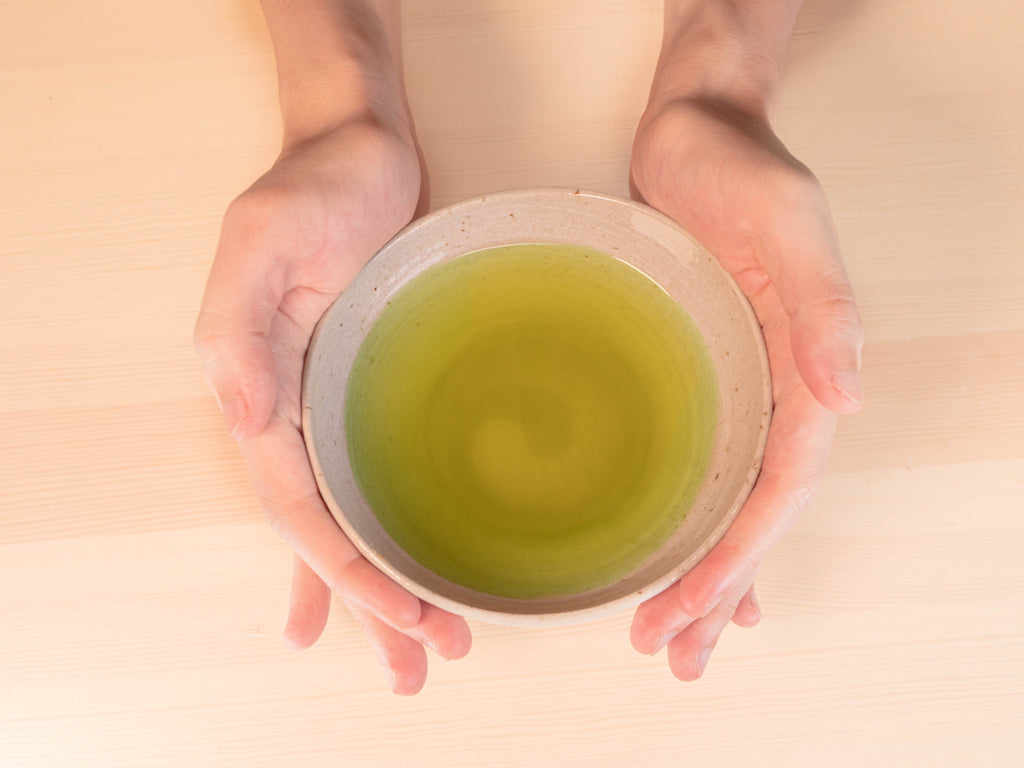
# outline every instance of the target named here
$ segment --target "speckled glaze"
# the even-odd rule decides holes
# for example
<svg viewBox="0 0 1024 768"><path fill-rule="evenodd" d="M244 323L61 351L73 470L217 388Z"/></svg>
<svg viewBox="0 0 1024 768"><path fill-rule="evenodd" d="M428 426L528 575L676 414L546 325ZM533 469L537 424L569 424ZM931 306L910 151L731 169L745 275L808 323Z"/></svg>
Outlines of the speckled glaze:
<svg viewBox="0 0 1024 768"><path fill-rule="evenodd" d="M633 607L666 588L694 565L720 540L749 494L760 470L772 408L770 372L760 326L745 298L719 263L671 219L642 204L606 195L562 189L531 189L498 193L460 203L411 223L375 255L319 322L307 353L302 392L304 437L320 491L339 525L368 559L410 591L430 603L471 618L504 625L550 625L586 621ZM708 471L686 519L655 553L618 582L578 594L527 600L501 597L477 592L437 576L407 555L386 535L355 482L346 443L345 404L348 374L362 341L391 298L423 270L476 250L517 243L560 243L590 247L629 263L653 279L683 306L703 334L718 380L718 422Z"/></svg>

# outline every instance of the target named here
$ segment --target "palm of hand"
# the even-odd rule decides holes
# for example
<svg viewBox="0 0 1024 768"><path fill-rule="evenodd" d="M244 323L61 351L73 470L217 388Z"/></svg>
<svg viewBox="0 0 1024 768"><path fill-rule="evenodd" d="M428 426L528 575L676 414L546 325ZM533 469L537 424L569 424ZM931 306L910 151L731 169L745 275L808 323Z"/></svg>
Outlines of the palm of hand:
<svg viewBox="0 0 1024 768"><path fill-rule="evenodd" d="M323 506L299 434L302 359L316 321L377 248L426 205L425 180L412 138L356 122L319 136L283 154L275 166L233 204L227 215L196 331L196 343L208 377L240 446L261 504L271 522L297 553L287 637L297 646L310 645L324 628L332 590L350 605L399 692L412 693L424 684L426 661L421 642L450 658L466 654L471 640L465 621L413 598L357 554ZM777 407L759 483L725 539L676 587L638 608L632 635L638 649L648 651L669 641L670 666L681 679L697 677L727 621L751 625L758 617L751 584L760 561L813 493L827 457L836 418L821 403L837 411L854 410L857 392L843 375L859 352L860 327L838 255L835 235L819 185L785 150L767 127L685 103L645 116L634 148L631 181L637 194L679 221L721 260L750 299L765 329Z"/></svg>
<svg viewBox="0 0 1024 768"><path fill-rule="evenodd" d="M825 470L836 422L835 413L856 411L860 398L856 375L862 341L859 320L839 256L838 243L823 191L810 172L790 155L764 122L694 103L678 103L644 115L634 146L630 182L635 195L674 218L716 256L747 296L762 324L772 372L775 409L761 474L756 487L725 538L677 585L639 607L630 636L639 651L654 652L667 643L671 670L683 680L699 677L719 636L730 620L749 627L760 618L751 584L762 559L811 499Z"/></svg>
<svg viewBox="0 0 1024 768"><path fill-rule="evenodd" d="M288 265L283 274L278 274L281 296L268 334L278 382L274 413L297 428L300 421L299 395L303 355L316 323L331 303L351 281L373 253L412 218L420 193L419 161L409 150L371 127L356 125L319 138L286 155L241 198L254 210L243 212L240 228L249 237L272 242L272 256Z"/></svg>
<svg viewBox="0 0 1024 768"><path fill-rule="evenodd" d="M376 125L353 122L286 151L272 168L233 203L224 220L220 241L196 329L196 344L207 376L241 449L261 506L273 526L296 552L291 608L285 636L297 647L314 643L326 623L332 591L340 595L359 620L382 662L392 671L394 690L409 693L420 689L426 672L426 659L420 643L428 643L450 658L468 652L469 633L464 621L417 600L362 558L337 526L320 498L300 433L301 414L300 395L303 358L316 322L374 252L426 205L426 183L412 138L391 133Z"/></svg>

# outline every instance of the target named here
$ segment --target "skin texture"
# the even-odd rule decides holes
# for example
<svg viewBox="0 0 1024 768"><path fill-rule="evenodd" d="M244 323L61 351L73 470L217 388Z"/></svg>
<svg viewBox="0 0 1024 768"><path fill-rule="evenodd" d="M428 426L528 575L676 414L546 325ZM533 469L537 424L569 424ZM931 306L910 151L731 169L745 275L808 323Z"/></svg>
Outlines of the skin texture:
<svg viewBox="0 0 1024 768"><path fill-rule="evenodd" d="M376 250L429 204L427 176L403 91L398 0L263 0L277 60L284 133L281 155L272 167L229 206L193 337L198 354L231 435L237 439L260 505L269 522L295 551L290 610L283 635L293 648L313 645L325 627L333 593L346 605L365 633L396 694L415 694L427 679L426 646L444 658L460 658L471 649L470 631L464 619L418 600L363 559L335 523L318 493L300 431L300 386L303 356L317 320ZM793 0L718 2L667 0L662 54L634 145L630 181L634 195L675 218L718 258L747 294L764 328L774 382L775 412L761 475L751 497L721 543L677 584L640 606L633 621L630 640L639 652L654 653L666 646L670 669L682 681L698 678L725 625L754 626L761 616L752 583L761 561L812 498L826 467L838 413L854 412L863 401L858 374L862 332L825 197L814 176L788 153L771 129L769 117L780 85L785 51L799 4Z"/></svg>
<svg viewBox="0 0 1024 768"><path fill-rule="evenodd" d="M428 200L426 178L402 87L397 2L323 2L319 0L266 0L264 7L277 55L285 133L281 155L271 169L233 202L226 213L195 332L196 348L229 430L238 441L260 505L270 523L295 551L291 607L285 630L286 642L299 649L315 643L327 621L332 593L338 595L361 624L396 693L411 694L422 688L428 668L424 645L446 658L465 656L472 642L466 620L421 602L368 563L341 532L320 498L300 433L300 387L303 356L317 320L375 251L416 215L425 213Z"/></svg>
<svg viewBox="0 0 1024 768"><path fill-rule="evenodd" d="M648 104L636 134L631 165L632 194L674 218L716 256L747 295L763 327L773 379L774 414L761 473L749 499L721 542L674 586L637 608L630 637L637 651L654 654L667 645L668 664L677 679L692 680L702 676L712 651L729 620L748 628L761 618L752 583L763 559L815 495L826 468L838 415L855 412L864 403L859 376L863 331L842 263L837 236L824 193L814 175L790 154L772 130L769 117L781 83L784 53L800 3L692 3L668 1L663 48Z"/></svg>

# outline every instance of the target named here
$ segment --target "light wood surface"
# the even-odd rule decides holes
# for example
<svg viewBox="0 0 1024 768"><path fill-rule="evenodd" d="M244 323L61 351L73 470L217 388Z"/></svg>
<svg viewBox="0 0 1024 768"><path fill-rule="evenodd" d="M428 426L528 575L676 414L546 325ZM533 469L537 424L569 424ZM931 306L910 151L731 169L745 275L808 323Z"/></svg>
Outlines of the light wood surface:
<svg viewBox="0 0 1024 768"><path fill-rule="evenodd" d="M1021 766L1024 759L1024 71L1024 6L1012 0L808 0L797 34L778 129L795 153L816 170L828 190L867 328L865 411L841 422L829 476L816 503L769 558L758 581L765 618L755 630L728 629L702 681L685 685L671 678L664 659L638 656L628 644L629 614L566 630L511 630L474 624L475 646L467 660L432 664L426 690L414 699L394 697L354 623L339 609L314 650L292 653L281 642L291 554L261 520L237 453L205 388L189 338L225 204L274 159L280 130L271 50L256 0L2 2L0 10L0 766L678 766ZM408 84L433 179L435 207L494 189L537 185L580 186L623 195L632 130L643 106L659 40L658 0L414 0L405 4Z"/></svg>

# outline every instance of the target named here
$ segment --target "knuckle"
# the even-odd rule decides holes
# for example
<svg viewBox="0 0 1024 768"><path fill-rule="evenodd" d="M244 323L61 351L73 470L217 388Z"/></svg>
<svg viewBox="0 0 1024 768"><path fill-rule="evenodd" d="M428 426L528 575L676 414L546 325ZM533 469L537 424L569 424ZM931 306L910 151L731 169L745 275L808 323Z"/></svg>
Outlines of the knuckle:
<svg viewBox="0 0 1024 768"><path fill-rule="evenodd" d="M746 575L755 572L759 567L761 559L761 553L756 549L741 542L729 540L727 536L720 544L721 553L727 564L725 571L729 578L737 583L745 581Z"/></svg>
<svg viewBox="0 0 1024 768"><path fill-rule="evenodd" d="M269 525L278 535L286 541L290 541L287 522L287 514L283 512L280 506L266 499L260 499L260 508L266 521Z"/></svg>
<svg viewBox="0 0 1024 768"><path fill-rule="evenodd" d="M273 530L290 544L295 537L295 532L307 506L313 498L309 496L291 499L280 499L265 492L258 494L259 505L266 520Z"/></svg>
<svg viewBox="0 0 1024 768"><path fill-rule="evenodd" d="M272 186L257 183L247 189L232 200L229 204L224 216L225 223L245 225L247 229L266 220L269 212L273 210L278 203L278 196Z"/></svg>
<svg viewBox="0 0 1024 768"><path fill-rule="evenodd" d="M192 339L194 349L201 362L205 365L209 359L216 355L219 345L219 338L212 326L212 319L208 312L204 310L198 316L193 330Z"/></svg>
<svg viewBox="0 0 1024 768"><path fill-rule="evenodd" d="M226 361L230 360L236 348L237 340L232 335L222 331L220 321L214 312L207 310L203 310L197 319L192 338L194 351L207 377L214 376L219 379L224 377L224 369Z"/></svg>
<svg viewBox="0 0 1024 768"><path fill-rule="evenodd" d="M853 293L845 274L826 277L825 295L814 304L820 317L824 317L832 324L843 330L853 333L861 331L861 321Z"/></svg>
<svg viewBox="0 0 1024 768"><path fill-rule="evenodd" d="M250 260L254 253L261 252L263 245L274 242L275 236L280 234L278 222L289 220L288 196L272 184L258 182L232 200L225 211L221 226L221 241L218 250L218 258L236 253Z"/></svg>

